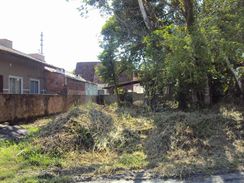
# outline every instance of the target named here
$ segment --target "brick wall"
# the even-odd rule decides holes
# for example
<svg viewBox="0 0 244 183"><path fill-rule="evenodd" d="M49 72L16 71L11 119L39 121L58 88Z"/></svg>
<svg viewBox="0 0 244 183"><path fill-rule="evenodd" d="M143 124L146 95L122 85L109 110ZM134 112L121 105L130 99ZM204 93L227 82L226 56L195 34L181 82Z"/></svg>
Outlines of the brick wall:
<svg viewBox="0 0 244 183"><path fill-rule="evenodd" d="M57 73L53 72L45 71L46 83L45 82L46 86L46 89L48 94L65 94L66 90L65 89L65 76L62 74Z"/></svg>
<svg viewBox="0 0 244 183"><path fill-rule="evenodd" d="M68 78L67 79L67 95L85 95L85 82L82 82L74 79Z"/></svg>
<svg viewBox="0 0 244 183"><path fill-rule="evenodd" d="M9 121L7 122L15 121L21 119L26 119L38 117L64 112L68 110L71 106L79 104L84 104L90 101L96 102L96 97L94 96L84 96L74 95L70 96L52 95L18 95L4 94L0 94L0 122L2 122Z"/></svg>

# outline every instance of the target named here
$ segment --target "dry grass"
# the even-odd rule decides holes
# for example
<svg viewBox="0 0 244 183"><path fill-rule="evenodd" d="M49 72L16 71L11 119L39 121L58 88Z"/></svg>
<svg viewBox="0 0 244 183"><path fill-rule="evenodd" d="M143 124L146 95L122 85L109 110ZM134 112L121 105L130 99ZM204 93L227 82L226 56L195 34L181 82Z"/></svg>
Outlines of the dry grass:
<svg viewBox="0 0 244 183"><path fill-rule="evenodd" d="M107 106L100 106L93 104L76 107L66 113L59 115L54 119L49 119L42 120L34 124L24 125L28 130L33 131L33 137L29 145L38 150L28 161L38 163L39 158L42 162L45 158L50 162L52 157L59 158L57 163L59 167L50 166L47 170L56 176L72 177L75 175L84 175L91 176L105 174L112 174L121 173L133 170L148 169L154 174L158 174L166 176L177 176L182 177L197 173L202 173L211 174L217 171L244 170L244 124L243 111L231 108L220 108L220 110L195 112L167 111L154 113L138 107L126 108L119 108L115 105ZM43 158L42 155L48 155ZM28 149L28 152L33 150Z"/></svg>
<svg viewBox="0 0 244 183"><path fill-rule="evenodd" d="M121 150L125 151L125 147L126 148L130 149L137 145L140 138L140 133L141 133L152 128L152 121L147 120L143 118L134 118L129 114L124 114L113 112L111 107L106 108L94 104L90 106L82 106L74 108L65 114L59 115L56 119L52 121L40 131L40 136L35 143L41 145L43 152L61 155L67 152L77 151L81 152L86 151L97 151L95 152L105 151L113 149L118 151Z"/></svg>
<svg viewBox="0 0 244 183"><path fill-rule="evenodd" d="M147 153L150 166L154 168L156 172L169 176L185 176L196 173L213 173L217 171L243 170L244 130L244 125L243 114L239 111L228 111L224 110L219 113L205 113L195 112L187 113L183 112L163 113L157 114L155 121L156 127L148 138L145 147Z"/></svg>
<svg viewBox="0 0 244 183"><path fill-rule="evenodd" d="M145 169L149 168L161 174L168 176L185 176L195 173L211 173L217 170L235 170L243 168L242 166L244 157L244 130L243 115L240 111L223 108L218 112L190 112L170 111L154 113L137 108L118 108L116 105L104 107L92 104L88 106L81 106L73 109L66 113L59 116L42 129L37 143L40 144L44 152L64 155L65 159L63 167L76 166L91 166L96 167L95 173L114 173L118 170Z"/></svg>

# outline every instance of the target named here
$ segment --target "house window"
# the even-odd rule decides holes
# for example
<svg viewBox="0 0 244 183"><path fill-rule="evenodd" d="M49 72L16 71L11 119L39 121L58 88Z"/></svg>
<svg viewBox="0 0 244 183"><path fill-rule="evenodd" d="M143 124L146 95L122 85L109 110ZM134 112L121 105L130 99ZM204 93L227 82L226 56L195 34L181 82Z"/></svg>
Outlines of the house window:
<svg viewBox="0 0 244 183"><path fill-rule="evenodd" d="M33 94L40 94L40 81L39 80L31 79L30 82L30 93Z"/></svg>
<svg viewBox="0 0 244 183"><path fill-rule="evenodd" d="M23 78L14 76L10 76L9 79L9 93L12 94L22 94L23 92Z"/></svg>

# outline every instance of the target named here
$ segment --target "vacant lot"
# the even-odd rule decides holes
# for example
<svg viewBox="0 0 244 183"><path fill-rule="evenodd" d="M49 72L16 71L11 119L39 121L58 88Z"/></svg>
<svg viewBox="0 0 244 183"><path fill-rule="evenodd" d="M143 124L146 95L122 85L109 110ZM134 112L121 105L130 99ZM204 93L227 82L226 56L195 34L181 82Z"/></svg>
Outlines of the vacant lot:
<svg viewBox="0 0 244 183"><path fill-rule="evenodd" d="M211 110L188 112L183 112L169 109L161 112L154 113L142 108L130 107L100 106L93 104L72 108L69 112L53 117L37 120L33 123L20 126L28 131L28 135L21 139L9 140L1 140L0 145L0 181L7 182L69 182L97 177L115 177L122 174L129 175L132 177L143 173L145 177L183 177L189 176L193 174L211 174L219 172L224 172L244 170L244 122L242 110L233 107L229 108L224 107Z"/></svg>

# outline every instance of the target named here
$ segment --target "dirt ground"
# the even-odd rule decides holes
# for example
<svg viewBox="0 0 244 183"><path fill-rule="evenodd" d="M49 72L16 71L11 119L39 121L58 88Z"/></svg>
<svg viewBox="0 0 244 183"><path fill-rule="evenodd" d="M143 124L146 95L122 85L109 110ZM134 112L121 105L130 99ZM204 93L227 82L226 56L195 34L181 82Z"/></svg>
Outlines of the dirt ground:
<svg viewBox="0 0 244 183"><path fill-rule="evenodd" d="M233 173L223 174L208 176L196 176L190 177L186 179L181 180L177 179L161 179L163 178L147 179L147 178L143 176L143 173L135 175L135 177L134 178L130 177L125 177L121 176L123 175L119 176L124 178L121 179L118 177L114 179L105 179L93 181L87 180L88 181L83 181L81 182L98 183L107 183L105 182L114 183L244 183L244 172L236 172L238 173Z"/></svg>

